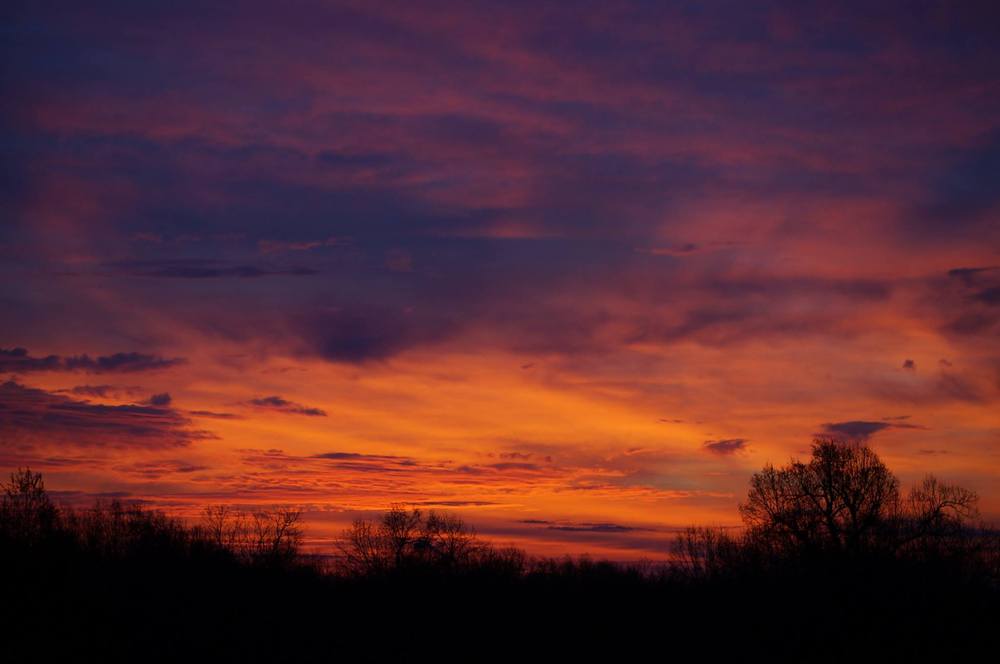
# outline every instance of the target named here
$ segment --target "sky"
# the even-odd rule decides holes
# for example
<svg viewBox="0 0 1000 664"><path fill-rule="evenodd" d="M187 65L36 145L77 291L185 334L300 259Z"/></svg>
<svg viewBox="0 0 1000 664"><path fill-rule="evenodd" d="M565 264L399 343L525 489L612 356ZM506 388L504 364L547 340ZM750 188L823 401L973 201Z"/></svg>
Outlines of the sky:
<svg viewBox="0 0 1000 664"><path fill-rule="evenodd" d="M908 486L929 473L979 492L984 519L1000 521L1000 10L988 2L259 2L15 2L0 11L0 472L31 465L61 502L80 505L118 496L192 518L210 504L303 508L311 546L329 547L353 518L368 518L394 504L455 512L491 539L546 556L585 552L620 559L657 558L676 529L688 525L739 526L738 506L754 470L807 456L814 435L836 435L868 443Z"/></svg>

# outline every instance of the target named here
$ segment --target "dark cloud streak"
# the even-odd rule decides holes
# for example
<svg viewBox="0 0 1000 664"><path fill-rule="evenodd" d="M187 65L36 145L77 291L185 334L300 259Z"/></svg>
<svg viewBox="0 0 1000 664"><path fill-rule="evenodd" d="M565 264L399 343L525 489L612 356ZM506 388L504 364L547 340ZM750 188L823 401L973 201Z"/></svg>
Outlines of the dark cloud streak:
<svg viewBox="0 0 1000 664"><path fill-rule="evenodd" d="M135 352L117 353L107 356L91 357L87 354L63 357L52 355L41 357L32 357L25 348L15 348L10 350L0 349L0 371L19 374L49 371L83 372L96 374L119 373L133 373L162 370L176 366L185 362L184 358L165 358L155 355Z"/></svg>
<svg viewBox="0 0 1000 664"><path fill-rule="evenodd" d="M31 445L126 447L150 449L187 446L192 441L214 437L208 431L190 429L188 419L172 408L147 405L105 405L76 400L40 389L27 387L12 381L0 385L0 426L5 435L1 443L9 446L23 441Z"/></svg>
<svg viewBox="0 0 1000 664"><path fill-rule="evenodd" d="M304 406L275 395L266 397L255 398L246 402L247 405L255 408L274 411L291 414L318 417L326 417L326 412L318 408Z"/></svg>
<svg viewBox="0 0 1000 664"><path fill-rule="evenodd" d="M703 447L706 451L716 455L725 456L733 455L747 450L749 441L742 438L734 438L730 439L711 440L703 442Z"/></svg>

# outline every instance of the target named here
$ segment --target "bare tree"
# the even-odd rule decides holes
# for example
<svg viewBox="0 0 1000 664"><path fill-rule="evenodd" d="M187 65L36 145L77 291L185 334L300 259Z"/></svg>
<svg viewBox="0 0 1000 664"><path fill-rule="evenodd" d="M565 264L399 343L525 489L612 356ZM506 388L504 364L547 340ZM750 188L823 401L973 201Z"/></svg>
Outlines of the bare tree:
<svg viewBox="0 0 1000 664"><path fill-rule="evenodd" d="M423 526L423 535L426 539L428 548L437 561L449 565L462 563L474 556L482 550L484 545L478 540L475 530L469 526L457 516L449 514L439 514L432 511L428 516Z"/></svg>
<svg viewBox="0 0 1000 664"><path fill-rule="evenodd" d="M393 505L389 511L384 514L381 521L380 540L393 564L396 569L412 562L416 558L415 551L420 548L418 540L423 525L423 514L418 508L408 512L403 506Z"/></svg>
<svg viewBox="0 0 1000 664"><path fill-rule="evenodd" d="M954 550L962 545L961 540L968 529L968 524L979 518L977 493L965 488L944 483L928 474L921 483L911 489L903 507L898 535L897 549L909 547L928 548L939 548L946 545Z"/></svg>
<svg viewBox="0 0 1000 664"><path fill-rule="evenodd" d="M296 509L280 509L272 511L259 511L251 513L251 556L256 562L274 564L290 562L297 556L302 537L302 529L300 525L301 511Z"/></svg>
<svg viewBox="0 0 1000 664"><path fill-rule="evenodd" d="M231 507L223 505L206 506L203 511L202 523L200 529L208 540L220 547L230 549L234 548L237 538L238 527L234 524L235 512Z"/></svg>
<svg viewBox="0 0 1000 664"><path fill-rule="evenodd" d="M829 550L854 553L869 549L896 550L905 543L941 535L947 531L964 527L975 514L976 495L968 490L941 483L929 476L921 485L913 489L905 501L901 498L898 480L871 449L858 442L847 442L834 438L821 437L814 440L811 460L807 464L795 460L780 469L770 465L752 476L747 499L739 509L751 537L782 549Z"/></svg>
<svg viewBox="0 0 1000 664"><path fill-rule="evenodd" d="M9 483L0 483L3 493L0 503L0 522L8 536L29 543L34 541L54 526L58 514L45 489L41 474L33 472L28 467L11 473Z"/></svg>
<svg viewBox="0 0 1000 664"><path fill-rule="evenodd" d="M238 557L255 564L285 564L297 558L303 535L301 524L301 510L291 509L260 510L248 512L239 511L228 506L209 506L204 509L200 530L215 544L230 551Z"/></svg>
<svg viewBox="0 0 1000 664"><path fill-rule="evenodd" d="M671 551L673 555L674 570L680 571L685 575L695 577L714 576L734 569L743 552L742 542L722 528L704 527L688 527L674 539Z"/></svg>
<svg viewBox="0 0 1000 664"><path fill-rule="evenodd" d="M352 527L345 532L342 540L338 545L344 559L344 565L348 571L358 574L372 574L386 572L390 567L379 524L375 522L358 519L353 522Z"/></svg>
<svg viewBox="0 0 1000 664"><path fill-rule="evenodd" d="M419 509L408 510L402 505L394 505L376 521L359 519L345 532L339 545L345 566L351 573L374 574L415 567L442 569L452 569L466 565L490 553L497 553L479 540L474 530L455 515L439 514L433 511L426 515Z"/></svg>

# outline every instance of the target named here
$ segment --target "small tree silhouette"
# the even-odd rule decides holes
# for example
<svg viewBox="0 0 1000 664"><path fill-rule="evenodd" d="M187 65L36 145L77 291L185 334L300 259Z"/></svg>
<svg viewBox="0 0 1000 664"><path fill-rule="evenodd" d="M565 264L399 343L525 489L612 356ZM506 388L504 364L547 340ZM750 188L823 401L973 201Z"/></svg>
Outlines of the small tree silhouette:
<svg viewBox="0 0 1000 664"><path fill-rule="evenodd" d="M0 503L0 523L7 537L25 544L32 544L54 527L58 514L45 489L41 474L33 472L28 467L11 473L9 483L0 483L3 493Z"/></svg>
<svg viewBox="0 0 1000 664"><path fill-rule="evenodd" d="M500 555L478 539L476 533L457 516L430 512L426 515L419 509L408 510L402 505L394 505L376 521L359 519L345 532L339 545L346 570L353 574L369 575L417 568L440 571L459 569L488 561L499 565Z"/></svg>
<svg viewBox="0 0 1000 664"><path fill-rule="evenodd" d="M246 562L261 565L283 565L296 561L303 536L301 522L301 509L280 509L243 512L224 505L205 507L198 531L214 544L228 551Z"/></svg>

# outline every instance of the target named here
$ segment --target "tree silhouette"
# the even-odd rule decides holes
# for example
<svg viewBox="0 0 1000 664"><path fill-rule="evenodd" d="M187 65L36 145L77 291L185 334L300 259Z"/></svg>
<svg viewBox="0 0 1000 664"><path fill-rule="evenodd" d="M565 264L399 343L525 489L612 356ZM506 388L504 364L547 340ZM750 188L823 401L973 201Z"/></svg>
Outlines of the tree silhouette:
<svg viewBox="0 0 1000 664"><path fill-rule="evenodd" d="M479 540L474 530L456 516L431 512L426 515L419 509L408 510L402 505L394 505L376 521L357 519L345 533L339 546L346 569L351 573L369 575L417 568L439 570L452 570L488 561L493 562L500 559L501 554Z"/></svg>
<svg viewBox="0 0 1000 664"><path fill-rule="evenodd" d="M755 657L773 661L846 661L850 659L973 660L975 652L990 648L1000 605L1000 539L995 531L968 528L976 515L974 493L929 477L904 496L877 456L862 446L818 440L810 462L768 468L754 476L744 509L749 529L691 528L678 537L674 561L646 568L586 558L532 558L519 549L493 547L456 516L395 506L374 520L358 520L341 541L342 562L319 566L295 555L301 533L296 510L249 512L226 506L208 508L197 527L137 502L99 502L91 508L54 507L38 474L23 469L1 486L0 517L0 626L8 661L79 659L86 661L140 661L151 652L173 662L197 653L213 659L249 661L327 661L332 624L346 637L337 642L337 653L347 661L421 661L421 653L440 661L463 661L489 643L484 661L512 661L532 653L555 659L638 660L662 644L663 624L675 625L675 640L693 645L719 639L718 607L746 602L752 609L725 623L726 639L712 651L729 659ZM497 640L495 627L517 615L519 628ZM439 636L442 624L452 629L445 648ZM570 632L588 635L587 640L552 637ZM801 555L807 545L823 556Z"/></svg>
<svg viewBox="0 0 1000 664"><path fill-rule="evenodd" d="M239 511L224 505L206 507L203 511L202 521L197 532L215 545L230 552L244 561L260 565L283 565L293 562L298 555L303 535L301 524L301 509L287 509L261 510L249 512Z"/></svg>
<svg viewBox="0 0 1000 664"><path fill-rule="evenodd" d="M42 535L54 527L57 516L57 511L45 489L41 474L33 472L28 467L11 473L9 483L0 483L3 493L0 503L0 522L7 537L24 544L30 544L37 541Z"/></svg>
<svg viewBox="0 0 1000 664"><path fill-rule="evenodd" d="M777 468L770 464L751 478L747 501L738 506L750 538L783 551L819 551L849 553L877 550L894 552L916 542L943 537L961 530L976 516L977 495L970 490L942 483L930 475L903 500L900 495L899 482L873 450L863 444L830 437L817 437L812 444L812 457L808 463L793 460L789 465Z"/></svg>
<svg viewBox="0 0 1000 664"><path fill-rule="evenodd" d="M900 522L900 530L897 534L897 549L908 548L922 550L946 548L953 552L958 551L969 541L969 524L979 517L977 508L978 496L969 489L943 483L931 475L927 475L922 482L911 490L903 506L903 518Z"/></svg>

